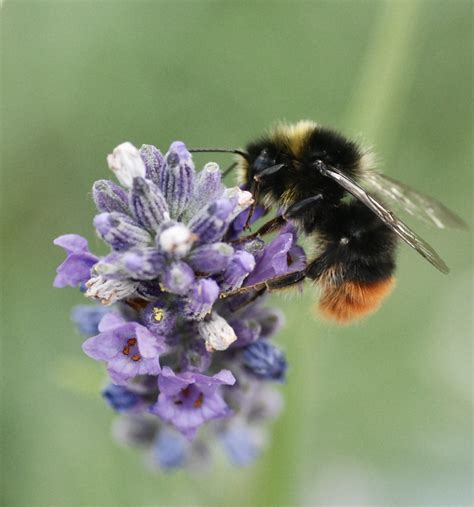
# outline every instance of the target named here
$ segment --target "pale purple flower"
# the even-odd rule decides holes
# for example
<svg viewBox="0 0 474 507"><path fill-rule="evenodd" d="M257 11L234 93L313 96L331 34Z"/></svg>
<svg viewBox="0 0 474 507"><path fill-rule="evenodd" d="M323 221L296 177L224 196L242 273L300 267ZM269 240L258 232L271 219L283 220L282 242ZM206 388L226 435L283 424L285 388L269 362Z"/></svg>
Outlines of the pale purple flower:
<svg viewBox="0 0 474 507"><path fill-rule="evenodd" d="M151 412L156 414L163 420L170 423L190 440L194 437L197 430L204 422L229 416L231 412L218 390L221 385L233 385L236 381L231 372L227 370L223 370L212 376L208 376L196 373L188 372L176 374L168 367L164 367L158 379L158 384L160 392L157 403L150 408Z"/></svg>
<svg viewBox="0 0 474 507"><path fill-rule="evenodd" d="M161 371L159 357L165 350L164 339L151 333L143 326L134 322L128 322L118 315L108 314L103 317L99 325L99 334L86 340L83 345L84 352L95 360L107 362L108 372L113 382L117 384L124 384L128 380L139 375L157 375Z"/></svg>

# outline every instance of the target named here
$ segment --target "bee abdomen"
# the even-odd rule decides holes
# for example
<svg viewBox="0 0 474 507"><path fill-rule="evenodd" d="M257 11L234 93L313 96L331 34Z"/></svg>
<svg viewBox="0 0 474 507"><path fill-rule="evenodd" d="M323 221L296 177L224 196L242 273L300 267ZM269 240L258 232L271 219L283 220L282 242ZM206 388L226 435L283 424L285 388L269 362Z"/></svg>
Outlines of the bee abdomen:
<svg viewBox="0 0 474 507"><path fill-rule="evenodd" d="M319 283L321 290L319 308L322 315L340 323L348 323L374 312L391 291L394 285L394 281L396 238L395 234L361 203L357 201L345 204L335 209L325 222L323 221L318 228L321 235L321 255L307 268L307 276Z"/></svg>
<svg viewBox="0 0 474 507"><path fill-rule="evenodd" d="M378 309L383 300L389 295L395 283L395 279L392 275L387 278L372 282L360 281L346 281L339 284L323 284L321 298L319 302L319 310L322 315L327 318L345 324L361 318L374 312Z"/></svg>

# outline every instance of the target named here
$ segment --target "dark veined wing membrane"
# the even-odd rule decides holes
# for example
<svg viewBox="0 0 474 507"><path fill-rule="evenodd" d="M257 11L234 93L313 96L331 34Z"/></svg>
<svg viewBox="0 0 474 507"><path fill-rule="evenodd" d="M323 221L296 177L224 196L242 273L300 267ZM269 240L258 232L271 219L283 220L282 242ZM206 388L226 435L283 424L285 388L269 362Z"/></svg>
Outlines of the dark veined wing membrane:
<svg viewBox="0 0 474 507"><path fill-rule="evenodd" d="M422 239L401 220L397 217L372 195L361 187L358 183L334 167L323 164L318 164L317 169L324 175L332 179L357 199L363 203L370 209L390 228L405 242L413 248L436 268L444 273L449 273L449 268L429 244Z"/></svg>
<svg viewBox="0 0 474 507"><path fill-rule="evenodd" d="M364 184L387 202L430 225L441 229L445 228L466 229L467 225L464 221L440 202L411 188L403 183L385 175L376 172L368 171L361 177Z"/></svg>

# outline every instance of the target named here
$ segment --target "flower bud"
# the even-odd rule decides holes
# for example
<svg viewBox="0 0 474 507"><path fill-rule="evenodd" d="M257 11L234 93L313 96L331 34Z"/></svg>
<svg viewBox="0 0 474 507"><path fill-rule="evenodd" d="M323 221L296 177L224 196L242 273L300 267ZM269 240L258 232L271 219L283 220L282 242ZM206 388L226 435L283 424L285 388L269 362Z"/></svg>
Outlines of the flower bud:
<svg viewBox="0 0 474 507"><path fill-rule="evenodd" d="M134 246L146 246L151 240L151 236L129 217L120 213L113 212L111 213L103 213L94 217L94 224L100 237L110 245L113 249L118 251L125 250Z"/></svg>
<svg viewBox="0 0 474 507"><path fill-rule="evenodd" d="M243 352L242 361L246 368L258 377L269 380L274 380L279 382L283 382L287 365L284 355L281 351L266 340L260 340L249 345Z"/></svg>
<svg viewBox="0 0 474 507"><path fill-rule="evenodd" d="M226 320L220 316L215 312L213 312L208 321L203 321L198 324L198 331L200 335L205 341L207 350L211 352L226 350L237 338L237 337L232 327L228 324Z"/></svg>
<svg viewBox="0 0 474 507"><path fill-rule="evenodd" d="M219 165L213 162L211 162L206 164L202 170L197 174L196 181L196 186L193 200L190 206L192 212L194 213L210 202L214 201L222 196L224 188L221 182L221 174Z"/></svg>
<svg viewBox="0 0 474 507"><path fill-rule="evenodd" d="M128 196L125 190L111 181L107 180L99 180L94 183L92 191L93 199L99 212L111 212L116 211L125 214L129 214Z"/></svg>
<svg viewBox="0 0 474 507"><path fill-rule="evenodd" d="M103 316L110 310L102 306L96 305L78 305L73 308L71 317L79 332L88 336L93 336L99 333L98 326Z"/></svg>
<svg viewBox="0 0 474 507"><path fill-rule="evenodd" d="M251 319L233 319L228 322L232 327L237 337L237 341L232 345L235 347L244 347L258 340L262 329L260 324L257 320Z"/></svg>
<svg viewBox="0 0 474 507"><path fill-rule="evenodd" d="M253 255L244 250L240 250L235 253L223 275L223 282L222 286L223 290L233 290L237 288L240 288L244 280L247 276L255 267L255 261Z"/></svg>
<svg viewBox="0 0 474 507"><path fill-rule="evenodd" d="M160 183L160 188L169 206L170 214L172 218L178 218L188 205L192 198L194 190L194 178L195 174L194 167L191 156L182 142L173 142L165 158L167 164L161 174Z"/></svg>
<svg viewBox="0 0 474 507"><path fill-rule="evenodd" d="M180 433L169 428L163 427L159 432L153 450L153 456L157 465L164 469L172 469L181 467L185 464L190 445L187 439Z"/></svg>
<svg viewBox="0 0 474 507"><path fill-rule="evenodd" d="M234 208L231 218L232 220L238 216L241 212L250 207L253 203L254 199L251 193L247 191L242 190L238 187L234 187L224 190L224 197L231 199L236 201L236 205Z"/></svg>
<svg viewBox="0 0 474 507"><path fill-rule="evenodd" d="M121 184L126 187L131 188L134 177L145 177L145 165L137 148L133 146L130 142L125 142L116 147L113 151L113 153L107 156L107 162L110 168L115 174Z"/></svg>
<svg viewBox="0 0 474 507"><path fill-rule="evenodd" d="M163 287L168 291L175 294L182 295L187 294L195 278L194 272L189 265L182 261L178 261L173 263L164 270L162 281Z"/></svg>
<svg viewBox="0 0 474 507"><path fill-rule="evenodd" d="M212 306L219 296L219 286L213 279L200 279L194 283L186 299L184 310L186 316L194 320L201 320L212 310Z"/></svg>
<svg viewBox="0 0 474 507"><path fill-rule="evenodd" d="M123 262L123 254L120 252L113 252L108 255L102 258L98 263L94 265L93 270L94 275L101 275L108 279L122 280L129 278L128 272L124 269Z"/></svg>
<svg viewBox="0 0 474 507"><path fill-rule="evenodd" d="M160 182L161 174L164 168L165 164L164 158L159 149L152 145L143 144L139 151L142 159L145 165L146 170L145 177L150 180L155 184L159 186Z"/></svg>
<svg viewBox="0 0 474 507"><path fill-rule="evenodd" d="M258 315L258 320L261 326L261 338L267 338L273 335L279 331L283 326L285 322L284 316L281 310L277 308L265 307L259 308Z"/></svg>
<svg viewBox="0 0 474 507"><path fill-rule="evenodd" d="M133 182L133 185L130 196L130 204L133 215L139 224L151 231L156 231L162 222L169 219L168 206L159 188L152 182L140 177L136 177Z"/></svg>
<svg viewBox="0 0 474 507"><path fill-rule="evenodd" d="M230 199L223 198L211 203L207 206L199 211L190 221L188 225L191 231L197 235L200 243L212 243L221 240L226 231L231 220L231 215L235 205Z"/></svg>
<svg viewBox="0 0 474 507"><path fill-rule="evenodd" d="M252 428L243 424L235 423L230 425L220 436L226 452L231 462L236 466L247 466L253 463L260 453L265 444L265 436L261 428L256 427Z"/></svg>
<svg viewBox="0 0 474 507"><path fill-rule="evenodd" d="M132 409L139 403L140 399L137 395L129 390L124 386L120 385L110 384L102 391L102 395L113 409L119 412L125 412Z"/></svg>
<svg viewBox="0 0 474 507"><path fill-rule="evenodd" d="M130 277L142 280L152 280L158 277L163 269L165 262L163 254L162 254L153 248L143 248L130 250L123 254L122 261L124 268Z"/></svg>
<svg viewBox="0 0 474 507"><path fill-rule="evenodd" d="M225 270L229 264L234 253L234 249L229 244L220 242L199 246L192 250L187 260L192 267L198 272L212 274L221 272Z"/></svg>

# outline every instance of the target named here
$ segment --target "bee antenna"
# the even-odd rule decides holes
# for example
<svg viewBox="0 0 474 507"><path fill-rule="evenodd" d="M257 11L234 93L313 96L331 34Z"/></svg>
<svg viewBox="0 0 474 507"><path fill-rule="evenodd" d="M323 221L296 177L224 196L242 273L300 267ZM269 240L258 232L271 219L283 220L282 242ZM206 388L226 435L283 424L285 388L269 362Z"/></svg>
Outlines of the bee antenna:
<svg viewBox="0 0 474 507"><path fill-rule="evenodd" d="M242 156L245 160L249 161L249 154L244 151L236 149L214 148L193 148L188 150L189 152L194 153L233 153Z"/></svg>

